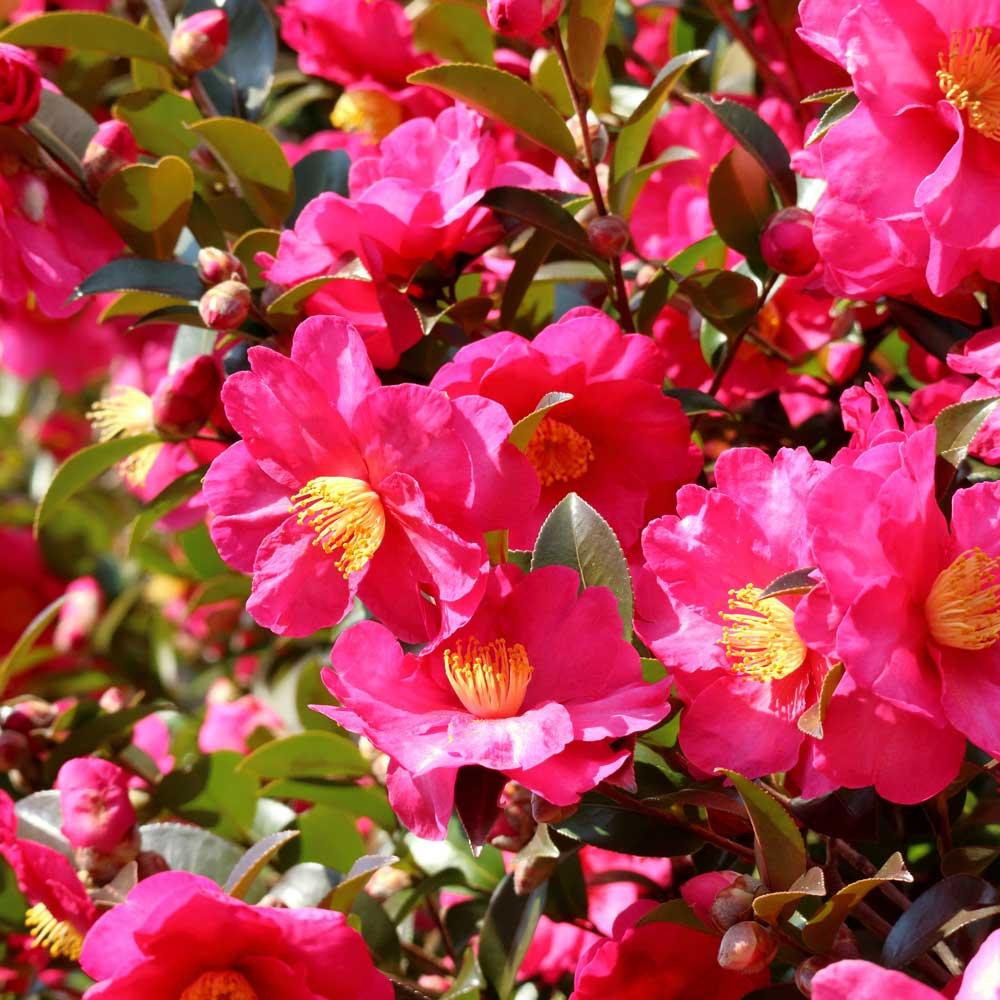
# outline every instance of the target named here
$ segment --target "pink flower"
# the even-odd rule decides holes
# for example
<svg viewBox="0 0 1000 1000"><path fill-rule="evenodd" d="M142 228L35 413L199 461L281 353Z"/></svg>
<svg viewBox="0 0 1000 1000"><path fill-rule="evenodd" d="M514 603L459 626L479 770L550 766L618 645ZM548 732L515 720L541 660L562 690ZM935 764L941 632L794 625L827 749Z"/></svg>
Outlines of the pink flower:
<svg viewBox="0 0 1000 1000"><path fill-rule="evenodd" d="M100 586L94 576L79 577L68 585L65 592L66 601L60 609L53 639L53 646L61 652L67 652L81 645L90 634L97 622L103 606L103 596Z"/></svg>
<svg viewBox="0 0 1000 1000"><path fill-rule="evenodd" d="M54 787L60 792L60 804L63 822L62 831L74 848L93 848L103 853L111 853L126 837L135 826L135 813L128 796L128 775L121 767L109 761L94 757L78 757L68 761L60 768Z"/></svg>
<svg viewBox="0 0 1000 1000"><path fill-rule="evenodd" d="M688 1000L697 996L710 997L714 1000L738 1000L771 982L768 972L745 974L721 969L716 959L719 943L717 936L678 924L661 921L635 926L638 920L651 905L638 903L621 915L615 926L613 938L600 940L582 957L576 972L574 988L569 1000L650 1000Z"/></svg>
<svg viewBox="0 0 1000 1000"><path fill-rule="evenodd" d="M81 958L82 969L98 982L85 993L86 1000L125 1000L141 996L149 1000L193 1000L225 996L237 1000L282 996L294 1000L392 1000L392 984L375 969L359 934L348 925L344 914L311 908L289 909L255 907L232 897L207 878L183 872L165 872L141 881L129 894L125 903L103 914L88 934Z"/></svg>
<svg viewBox="0 0 1000 1000"><path fill-rule="evenodd" d="M354 161L350 173L350 199L329 191L307 204L292 230L283 231L276 259L261 255L267 280L289 288L315 276L336 274L357 258L365 273L350 269L308 299L307 312L345 316L361 331L373 361L379 367L394 367L401 352L419 341L423 331L411 304L398 288L407 286L418 269L432 263L446 274L456 254L477 256L503 233L489 210L477 206L486 189L499 185L544 186L549 178L528 164L499 162L495 140L483 130L482 117L460 105L445 109L436 119L420 118L402 124L382 141L377 152Z"/></svg>
<svg viewBox="0 0 1000 1000"><path fill-rule="evenodd" d="M30 528L0 527L0 547L7 557L0 563L0 605L5 611L0 617L0 657L8 653L32 619L47 605L56 599L63 590L63 583L50 573Z"/></svg>
<svg viewBox="0 0 1000 1000"><path fill-rule="evenodd" d="M530 39L536 37L558 19L563 5L562 0L487 0L487 13L491 26L496 30L503 33Z"/></svg>
<svg viewBox="0 0 1000 1000"><path fill-rule="evenodd" d="M380 386L358 333L343 320L324 317L307 320L295 331L291 359L263 347L249 351L251 371L231 375L222 391L227 417L244 439L214 461L203 486L212 514L211 534L224 559L237 569L253 573L253 591L247 607L257 622L281 634L303 635L341 621L356 595L404 641L426 641L468 620L485 586L486 557L482 533L512 523L534 502L535 490L530 466L506 440L512 425L500 407L483 399L450 401L442 392L415 384Z"/></svg>
<svg viewBox="0 0 1000 1000"><path fill-rule="evenodd" d="M34 57L15 45L0 43L0 126L19 126L29 121L37 111L41 93L41 79Z"/></svg>
<svg viewBox="0 0 1000 1000"><path fill-rule="evenodd" d="M531 548L546 516L568 492L576 492L606 518L626 550L638 541L640 531L649 518L671 508L676 487L698 475L702 458L690 442L689 424L676 401L662 394L665 360L648 337L624 334L612 319L592 308L574 309L529 341L515 333L501 332L464 347L432 378L432 385L447 392L454 400L476 395L500 402L515 423L530 414L546 394L555 391L573 394L542 420L525 449L541 484L541 496L529 517L511 525L510 542L514 548Z"/></svg>
<svg viewBox="0 0 1000 1000"><path fill-rule="evenodd" d="M391 804L404 823L421 837L443 839L456 798L456 781L463 783L460 769L498 771L497 797L507 776L556 805L574 805L582 794L627 768L632 754L624 737L657 724L665 713L665 685L644 683L637 652L623 639L615 598L605 587L580 590L577 573L565 567L547 567L527 575L508 565L491 573L487 592L472 618L445 641L419 655L404 654L388 629L373 622L362 622L340 636L332 652L333 669L324 671L323 680L341 707L315 707L348 730L364 735L391 758L388 786Z"/></svg>
<svg viewBox="0 0 1000 1000"><path fill-rule="evenodd" d="M250 693L233 701L207 701L205 717L198 734L198 747L204 754L222 750L233 750L244 754L250 751L248 739L255 730L262 727L279 733L284 727L281 718L266 704Z"/></svg>
<svg viewBox="0 0 1000 1000"><path fill-rule="evenodd" d="M997 152L1000 138L1000 106L995 97L1000 80L1000 17L993 6L973 0L958 0L944 5L924 0L810 0L801 7L803 37L850 72L854 90L861 102L856 111L830 131L819 146L820 173L829 186L817 214L815 237L833 289L845 295L868 297L911 292L927 286L938 296L948 292L973 275L1000 279L1000 227L994 215L977 207L994 202L1000 192ZM875 181L882 164L894 163L893 184Z"/></svg>
<svg viewBox="0 0 1000 1000"><path fill-rule="evenodd" d="M162 775L174 770L175 760L171 752L171 735L168 725L162 716L154 713L145 717L135 724L132 735L132 743L147 754L153 761ZM137 777L131 780L130 784L141 786L145 783Z"/></svg>

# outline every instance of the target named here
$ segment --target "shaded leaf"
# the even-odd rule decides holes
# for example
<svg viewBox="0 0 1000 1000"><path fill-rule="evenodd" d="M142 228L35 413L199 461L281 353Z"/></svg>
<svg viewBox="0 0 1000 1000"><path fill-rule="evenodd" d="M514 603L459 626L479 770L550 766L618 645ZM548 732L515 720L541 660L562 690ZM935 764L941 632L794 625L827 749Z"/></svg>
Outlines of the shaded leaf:
<svg viewBox="0 0 1000 1000"><path fill-rule="evenodd" d="M819 584L811 575L817 569L813 567L808 567L783 574L771 582L761 593L759 599L771 598L783 595L808 593Z"/></svg>
<svg viewBox="0 0 1000 1000"><path fill-rule="evenodd" d="M687 388L668 388L663 390L665 395L678 400L684 413L690 416L705 413L731 413L732 411L714 397L699 390Z"/></svg>
<svg viewBox="0 0 1000 1000"><path fill-rule="evenodd" d="M478 956L480 967L487 981L494 989L501 1000L505 1000L512 996L516 983L517 972L526 953L543 910L547 888L544 883L527 896L520 896L515 892L513 876L507 875L493 893L484 919L479 941Z"/></svg>
<svg viewBox="0 0 1000 1000"><path fill-rule="evenodd" d="M198 300L205 288L193 266L170 260L149 260L133 257L122 257L105 265L87 277L77 289L77 295L89 295L122 290L154 292L187 300Z"/></svg>
<svg viewBox="0 0 1000 1000"><path fill-rule="evenodd" d="M892 319L923 348L938 359L945 360L958 342L972 336L974 330L956 320L931 311L913 303L890 298L887 302Z"/></svg>
<svg viewBox="0 0 1000 1000"><path fill-rule="evenodd" d="M24 128L58 161L68 168L71 173L82 180L83 176L81 161L87 146L97 130L97 122L74 101L58 93L43 88L38 111Z"/></svg>
<svg viewBox="0 0 1000 1000"><path fill-rule="evenodd" d="M134 520L130 528L128 542L128 552L130 556L134 555L136 547L143 539L156 522L198 493L201 487L202 480L208 469L206 464L179 477L170 483L145 505L143 510Z"/></svg>
<svg viewBox="0 0 1000 1000"><path fill-rule="evenodd" d="M672 899L655 907L647 912L636 922L636 926L643 926L647 924L665 922L684 926L707 933L714 933L702 923L686 901L682 899Z"/></svg>
<svg viewBox="0 0 1000 1000"><path fill-rule="evenodd" d="M797 721L797 727L800 731L817 739L823 739L823 724L828 707L838 685L844 674L845 670L843 663L836 663L825 673L818 701L807 708L799 717Z"/></svg>
<svg viewBox="0 0 1000 1000"><path fill-rule="evenodd" d="M544 230L536 230L514 256L514 267L506 281L502 297L499 325L501 329L507 330L511 328L526 294L556 242L552 236Z"/></svg>
<svg viewBox="0 0 1000 1000"><path fill-rule="evenodd" d="M227 893L238 899L244 899L251 886L269 862L284 845L299 835L298 830L275 832L258 841L244 853L229 875L224 886Z"/></svg>
<svg viewBox="0 0 1000 1000"><path fill-rule="evenodd" d="M163 806L183 818L229 839L247 839L256 811L257 787L253 776L237 769L242 756L234 751L219 751L199 757L189 768L177 769L164 776L156 792L156 799Z"/></svg>
<svg viewBox="0 0 1000 1000"><path fill-rule="evenodd" d="M586 94L590 92L605 49L615 7L614 0L570 0L567 24L567 55L572 75L579 88Z"/></svg>
<svg viewBox="0 0 1000 1000"><path fill-rule="evenodd" d="M717 232L728 245L752 261L760 258L760 233L777 209L769 178L757 159L740 146L735 146L714 168L709 178L708 190L710 214Z"/></svg>
<svg viewBox="0 0 1000 1000"><path fill-rule="evenodd" d="M285 224L288 228L292 228L303 208L313 199L322 193L333 192L349 198L348 176L351 164L348 154L343 150L316 150L309 153L294 165L293 170L295 185L295 204Z"/></svg>
<svg viewBox="0 0 1000 1000"><path fill-rule="evenodd" d="M19 672L19 668L26 662L32 649L57 616L66 599L65 594L55 599L36 614L26 626L7 654L0 662L0 695L4 692L7 682Z"/></svg>

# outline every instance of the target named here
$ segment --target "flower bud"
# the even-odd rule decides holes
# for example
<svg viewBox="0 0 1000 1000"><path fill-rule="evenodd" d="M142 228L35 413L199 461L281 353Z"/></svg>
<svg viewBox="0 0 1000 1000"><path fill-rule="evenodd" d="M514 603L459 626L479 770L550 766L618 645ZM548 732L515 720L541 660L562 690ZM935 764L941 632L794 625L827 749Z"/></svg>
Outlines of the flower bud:
<svg viewBox="0 0 1000 1000"><path fill-rule="evenodd" d="M41 78L33 56L18 46L0 43L0 126L19 126L29 121L37 112L41 94Z"/></svg>
<svg viewBox="0 0 1000 1000"><path fill-rule="evenodd" d="M814 217L809 211L795 207L784 209L776 213L765 226L760 241L761 254L766 265L780 274L802 276L811 272L820 259L813 238Z"/></svg>
<svg viewBox="0 0 1000 1000"><path fill-rule="evenodd" d="M551 877L558 863L558 857L537 855L517 860L514 867L513 878L515 893L520 896L528 895Z"/></svg>
<svg viewBox="0 0 1000 1000"><path fill-rule="evenodd" d="M225 11L217 8L198 12L180 22L175 28L170 41L169 54L176 67L184 73L190 75L203 71L215 65L224 55L229 38L229 20Z"/></svg>
<svg viewBox="0 0 1000 1000"><path fill-rule="evenodd" d="M137 162L139 153L137 143L129 126L124 121L110 120L100 124L95 135L87 145L82 161L82 167L87 185L92 192L97 192L108 179L125 167Z"/></svg>
<svg viewBox="0 0 1000 1000"><path fill-rule="evenodd" d="M33 699L29 701L23 701L16 704L13 709L3 720L3 729L14 731L26 734L33 730L46 728L54 722L57 714L56 707L39 699Z"/></svg>
<svg viewBox="0 0 1000 1000"><path fill-rule="evenodd" d="M588 242L591 248L600 256L608 259L621 255L628 247L630 240L630 233L628 225L624 219L617 215L597 216L587 227Z"/></svg>
<svg viewBox="0 0 1000 1000"><path fill-rule="evenodd" d="M117 712L122 710L126 707L128 700L128 696L126 690L119 686L111 686L104 690L99 699L98 704L102 711L109 713Z"/></svg>
<svg viewBox="0 0 1000 1000"><path fill-rule="evenodd" d="M80 646L91 632L96 624L102 608L102 592L97 582L92 576L77 578L67 586L65 593L66 600L60 610L53 638L53 645L56 650L65 653Z"/></svg>
<svg viewBox="0 0 1000 1000"><path fill-rule="evenodd" d="M592 154L595 163L600 163L604 158L608 150L609 138L607 130L593 112L588 110L586 116ZM583 132L578 116L574 115L567 120L566 124L576 144L578 156L581 160L586 160L586 149L583 137Z"/></svg>
<svg viewBox="0 0 1000 1000"><path fill-rule="evenodd" d="M531 804L532 815L537 823L556 824L574 815L578 809L578 805L564 806L558 806L533 793Z"/></svg>
<svg viewBox="0 0 1000 1000"><path fill-rule="evenodd" d="M533 38L556 21L561 13L562 0L487 0L487 14L490 24L496 31L510 35L527 38Z"/></svg>
<svg viewBox="0 0 1000 1000"><path fill-rule="evenodd" d="M140 847L140 836L137 829L133 827L122 840L109 851L105 852L92 847L78 847L74 852L76 867L87 874L93 884L100 886L112 881L122 868L138 858Z"/></svg>
<svg viewBox="0 0 1000 1000"><path fill-rule="evenodd" d="M197 269L200 278L205 285L211 287L231 279L237 279L245 283L247 279L246 270L241 260L229 251L216 247L205 247L200 249L197 258Z"/></svg>
<svg viewBox="0 0 1000 1000"><path fill-rule="evenodd" d="M209 328L219 331L226 331L238 328L248 316L251 303L251 295L249 287L241 281L231 279L209 288L202 296L199 305L200 316Z"/></svg>
<svg viewBox="0 0 1000 1000"><path fill-rule="evenodd" d="M720 967L728 970L750 974L761 971L769 965L777 952L777 943L769 931L760 924L752 921L743 921L732 926L726 931L720 943L717 960Z"/></svg>
<svg viewBox="0 0 1000 1000"><path fill-rule="evenodd" d="M128 776L123 769L106 760L90 757L69 759L60 769L54 786L60 792L60 804L63 818L62 831L74 848L93 848L99 852L111 855L130 834L135 824L135 813L128 794Z"/></svg>
<svg viewBox="0 0 1000 1000"><path fill-rule="evenodd" d="M720 891L712 903L710 910L711 921L719 931L724 932L739 922L745 921L753 916L752 906L754 897L753 893L736 885L732 885Z"/></svg>
<svg viewBox="0 0 1000 1000"><path fill-rule="evenodd" d="M803 996L810 997L812 993L812 981L816 974L831 963L831 959L818 956L809 956L796 968L794 982L799 991Z"/></svg>
<svg viewBox="0 0 1000 1000"><path fill-rule="evenodd" d="M140 881L162 872L170 870L170 866L166 860L161 854L150 851L141 851L137 857L137 874Z"/></svg>
<svg viewBox="0 0 1000 1000"><path fill-rule="evenodd" d="M178 369L161 380L152 397L154 425L158 433L166 440L179 441L185 440L197 433L208 421L218 403L222 380L219 369L214 357L210 355L200 355L191 359Z"/></svg>
<svg viewBox="0 0 1000 1000"><path fill-rule="evenodd" d="M6 773L17 770L21 770L28 759L30 750L29 742L27 736L14 730L3 729L0 733L0 770Z"/></svg>

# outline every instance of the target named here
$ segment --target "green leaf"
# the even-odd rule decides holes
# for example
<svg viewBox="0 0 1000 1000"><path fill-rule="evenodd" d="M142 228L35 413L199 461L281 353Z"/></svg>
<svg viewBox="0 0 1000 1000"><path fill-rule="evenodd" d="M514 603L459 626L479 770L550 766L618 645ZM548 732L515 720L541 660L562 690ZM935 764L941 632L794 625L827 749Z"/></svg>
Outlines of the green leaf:
<svg viewBox="0 0 1000 1000"><path fill-rule="evenodd" d="M258 748L242 760L239 766L241 772L261 778L274 779L284 778L331 777L348 778L368 774L368 765L353 742L341 735L321 730L310 730L273 740Z"/></svg>
<svg viewBox="0 0 1000 1000"><path fill-rule="evenodd" d="M567 24L567 53L572 75L579 88L586 94L590 92L606 46L615 6L614 0L571 0Z"/></svg>
<svg viewBox="0 0 1000 1000"><path fill-rule="evenodd" d="M576 146L572 136L559 113L527 84L514 75L498 69L470 63L452 63L431 67L412 74L407 79L412 84L428 86L466 103L488 116L498 119L535 142L571 163L576 159Z"/></svg>
<svg viewBox="0 0 1000 1000"><path fill-rule="evenodd" d="M655 123L671 91L688 67L709 54L707 50L698 49L679 54L668 61L657 75L646 96L629 117L622 128L617 139L613 156L612 177L613 184L617 186L629 173L638 167Z"/></svg>
<svg viewBox="0 0 1000 1000"><path fill-rule="evenodd" d="M122 95L113 106L112 113L115 118L129 125L140 147L156 156L176 155L184 157L189 155L197 145L197 140L186 126L200 120L202 116L196 105L190 100L177 93L167 90L152 90L146 89Z"/></svg>
<svg viewBox="0 0 1000 1000"><path fill-rule="evenodd" d="M890 298L887 301L891 318L922 347L931 354L941 360L947 360L948 355L960 341L971 337L974 331L969 327L959 321L924 308L913 303Z"/></svg>
<svg viewBox="0 0 1000 1000"><path fill-rule="evenodd" d="M461 967L450 989L442 996L441 1000L480 1000L482 990L486 987L486 982L479 965L474 949L468 948L465 950Z"/></svg>
<svg viewBox="0 0 1000 1000"><path fill-rule="evenodd" d="M299 835L299 831L291 830L274 833L258 841L244 853L230 873L224 887L227 893L237 899L244 899L254 882L269 862L283 846Z"/></svg>
<svg viewBox="0 0 1000 1000"><path fill-rule="evenodd" d="M356 816L366 816L385 830L392 831L397 825L395 814L388 804L385 792L380 787L365 787L302 779L278 779L265 786L262 790L263 795L281 799L300 800L329 806Z"/></svg>
<svg viewBox="0 0 1000 1000"><path fill-rule="evenodd" d="M198 122L188 127L207 144L236 181L243 196L251 209L266 226L280 228L295 204L294 174L278 141L263 128L238 118L222 117Z"/></svg>
<svg viewBox="0 0 1000 1000"><path fill-rule="evenodd" d="M721 403L714 397L698 390L686 388L668 388L663 390L664 395L677 399L680 403L684 413L689 416L706 413L732 413L730 409Z"/></svg>
<svg viewBox="0 0 1000 1000"><path fill-rule="evenodd" d="M213 331L185 325L177 327L169 360L168 371L172 373L193 357L211 353L217 339L217 334Z"/></svg>
<svg viewBox="0 0 1000 1000"><path fill-rule="evenodd" d="M360 919L360 931L367 946L381 968L398 969L401 961L401 950L399 936L395 926L383 907L376 900L366 893L359 893L352 909L352 918Z"/></svg>
<svg viewBox="0 0 1000 1000"><path fill-rule="evenodd" d="M560 392L550 392L544 395L533 411L522 418L514 425L508 440L521 451L525 451L534 433L542 421L552 409L573 398L572 394Z"/></svg>
<svg viewBox="0 0 1000 1000"><path fill-rule="evenodd" d="M296 198L294 207L285 224L289 228L294 227L296 221L303 208L313 199L322 193L333 192L349 198L348 177L351 164L348 154L343 150L315 150L298 161L293 168Z"/></svg>
<svg viewBox="0 0 1000 1000"><path fill-rule="evenodd" d="M133 257L122 257L107 264L88 276L75 291L78 296L90 295L113 291L139 291L154 292L190 301L199 299L204 291L204 286L193 266L170 260L149 260Z"/></svg>
<svg viewBox="0 0 1000 1000"><path fill-rule="evenodd" d="M806 897L824 897L826 890L823 869L818 867L811 867L786 890L777 892L767 892L756 897L753 902L753 912L757 918L775 925L788 914L792 904Z"/></svg>
<svg viewBox="0 0 1000 1000"><path fill-rule="evenodd" d="M99 476L130 455L144 447L159 443L159 437L153 433L125 438L118 438L88 446L72 455L57 469L35 512L34 528L36 535L42 527L65 502Z"/></svg>
<svg viewBox="0 0 1000 1000"><path fill-rule="evenodd" d="M133 58L147 60L169 68L170 60L167 48L161 38L124 19L101 13L62 11L29 18L0 32L0 42L27 47L50 47L103 52L119 58Z"/></svg>
<svg viewBox="0 0 1000 1000"><path fill-rule="evenodd" d="M282 293L266 309L268 317L294 317L298 315L304 302L313 294L331 282L338 279L338 275L322 275L306 280Z"/></svg>
<svg viewBox="0 0 1000 1000"><path fill-rule="evenodd" d="M631 639L633 599L628 567L621 546L612 529L596 510L574 493L569 493L551 512L542 525L533 551L531 567L533 571L543 566L560 565L575 569L579 574L582 587L605 586L612 591L617 601L626 640Z"/></svg>
<svg viewBox="0 0 1000 1000"><path fill-rule="evenodd" d="M393 855L366 855L356 860L346 874L343 880L336 887L324 903L328 908L345 913L350 912L357 897L378 870L396 864L400 859Z"/></svg>
<svg viewBox="0 0 1000 1000"><path fill-rule="evenodd" d="M167 156L152 164L135 164L124 168L116 173L102 185L97 197L101 211L129 246L141 256L165 261L172 258L180 234L186 224L194 193L194 177L189 165L179 157Z"/></svg>
<svg viewBox="0 0 1000 1000"><path fill-rule="evenodd" d="M762 880L773 891L787 890L806 872L807 856L802 837L790 813L771 795L763 787L734 771L718 769L732 781L745 805L754 830L756 863Z"/></svg>
<svg viewBox="0 0 1000 1000"><path fill-rule="evenodd" d="M692 94L691 99L697 101L709 110L746 151L754 157L768 175L782 204L786 206L795 206L797 197L797 184L787 149L772 128L753 111L741 103L727 99L718 99L702 94Z"/></svg>
<svg viewBox="0 0 1000 1000"><path fill-rule="evenodd" d="M24 924L24 916L31 905L19 890L15 873L8 863L0 858L0 928L5 933L16 932L22 935L25 931Z"/></svg>
<svg viewBox="0 0 1000 1000"><path fill-rule="evenodd" d="M723 158L710 175L708 189L710 213L716 229L726 243L752 261L760 259L760 233L778 207L768 177L756 159L740 146L736 146Z"/></svg>
<svg viewBox="0 0 1000 1000"><path fill-rule="evenodd" d="M201 521L176 536L190 565L201 579L210 579L227 572L229 568L221 559L211 537L206 523Z"/></svg>
<svg viewBox="0 0 1000 1000"><path fill-rule="evenodd" d="M1000 403L1000 395L984 398L970 400L945 407L934 420L937 436L937 454L953 466L957 468L967 455L969 447L989 416L995 411Z"/></svg>
<svg viewBox="0 0 1000 1000"><path fill-rule="evenodd" d="M228 839L247 840L255 815L257 794L257 784L252 775L238 769L242 756L234 751L220 751L199 757L190 768L175 770L165 776L156 790L156 798L160 805L180 816Z"/></svg>
<svg viewBox="0 0 1000 1000"><path fill-rule="evenodd" d="M276 255L280 238L280 232L273 229L254 229L243 234L232 247L231 252L243 263L248 275L248 284L254 289L263 288L264 282L260 268L253 259L257 253L263 252Z"/></svg>
<svg viewBox="0 0 1000 1000"><path fill-rule="evenodd" d="M0 663L0 696L4 692L8 680L17 674L22 663L26 661L33 647L56 617L66 599L65 595L54 600L35 615L25 628L7 654Z"/></svg>
<svg viewBox="0 0 1000 1000"><path fill-rule="evenodd" d="M643 926L650 923L667 922L687 927L707 933L712 933L699 919L689 905L682 899L673 899L659 905L642 916L636 923L636 927Z"/></svg>
<svg viewBox="0 0 1000 1000"><path fill-rule="evenodd" d="M695 272L678 283L677 292L689 300L702 316L721 330L729 334L735 334L752 319L759 302L758 287L752 278L734 271L709 269Z"/></svg>
<svg viewBox="0 0 1000 1000"><path fill-rule="evenodd" d="M73 101L61 94L43 89L38 110L32 119L25 125L25 129L58 161L68 168L78 179L83 180L82 159L88 144L97 131L97 123L89 114Z"/></svg>
<svg viewBox="0 0 1000 1000"><path fill-rule="evenodd" d="M792 571L781 575L771 582L761 593L759 599L763 599L785 595L808 593L818 585L818 581L813 578L811 574L815 572L815 567L809 567Z"/></svg>
<svg viewBox="0 0 1000 1000"><path fill-rule="evenodd" d="M844 667L842 663L836 663L825 673L818 700L803 711L797 721L797 728L802 732L816 739L823 739L823 725L829 704L844 673Z"/></svg>
<svg viewBox="0 0 1000 1000"><path fill-rule="evenodd" d="M208 469L206 465L186 473L170 483L153 498L145 504L143 510L133 521L130 529L127 550L130 557L135 555L136 547L144 538L156 522L198 493L201 488L202 480Z"/></svg>
<svg viewBox="0 0 1000 1000"><path fill-rule="evenodd" d="M424 8L413 20L414 46L418 52L430 52L440 61L493 65L494 42L492 33L483 15L482 9L471 3L454 0L436 0Z"/></svg>
<svg viewBox="0 0 1000 1000"><path fill-rule="evenodd" d="M435 841L421 839L412 834L406 834L405 843L418 867L430 876L445 870L457 870L470 888L491 893L504 875L503 861L499 851L487 845L477 858L472 855L457 820L452 820L447 840ZM454 884L461 884L461 879Z"/></svg>
<svg viewBox="0 0 1000 1000"><path fill-rule="evenodd" d="M162 855L171 869L202 875L223 886L234 867L240 860L241 852L237 846L210 832L195 826L171 822L145 824L139 830L143 850Z"/></svg>
<svg viewBox="0 0 1000 1000"><path fill-rule="evenodd" d="M855 110L859 103L859 99L852 89L842 93L824 112L816 126L806 142L807 147L822 139L834 126L847 117Z"/></svg>
<svg viewBox="0 0 1000 1000"><path fill-rule="evenodd" d="M480 934L478 958L482 972L501 1000L506 1000L513 995L518 970L529 946L544 906L547 887L544 883L527 896L520 896L515 892L513 877L508 874L493 893Z"/></svg>
<svg viewBox="0 0 1000 1000"><path fill-rule="evenodd" d="M301 836L297 860L315 861L341 872L347 871L358 857L366 852L364 843L357 829L356 819L352 814L325 806L315 806L299 816L297 823Z"/></svg>

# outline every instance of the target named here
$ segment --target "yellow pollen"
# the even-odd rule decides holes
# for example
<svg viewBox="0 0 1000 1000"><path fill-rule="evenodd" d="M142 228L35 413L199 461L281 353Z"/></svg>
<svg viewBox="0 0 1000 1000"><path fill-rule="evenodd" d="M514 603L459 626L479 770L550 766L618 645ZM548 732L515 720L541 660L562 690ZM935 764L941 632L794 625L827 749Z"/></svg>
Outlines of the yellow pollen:
<svg viewBox="0 0 1000 1000"><path fill-rule="evenodd" d="M134 387L120 387L110 397L94 403L87 416L102 443L117 437L129 437L154 432L153 406L151 398L145 393ZM160 453L162 445L158 443L146 446L126 457L118 466L121 475L134 487L141 488L145 483L151 469Z"/></svg>
<svg viewBox="0 0 1000 1000"><path fill-rule="evenodd" d="M790 675L800 667L806 658L807 649L795 629L793 610L776 598L760 598L762 590L752 585L747 585L740 589L729 591L728 612L721 612L721 617L725 623L721 642L734 672L746 675L760 682L774 681Z"/></svg>
<svg viewBox="0 0 1000 1000"><path fill-rule="evenodd" d="M36 944L47 949L54 958L65 957L77 962L81 954L84 938L83 934L67 921L58 921L43 903L37 903L26 912L25 923Z"/></svg>
<svg viewBox="0 0 1000 1000"><path fill-rule="evenodd" d="M966 112L969 125L988 138L1000 141L1000 44L992 41L992 30L989 26L951 32L949 52L939 54L940 68L936 75L945 98L958 110Z"/></svg>
<svg viewBox="0 0 1000 1000"><path fill-rule="evenodd" d="M925 602L925 610L931 637L941 645L964 650L979 650L988 648L1000 640L1000 558L989 556L977 547L964 551L937 577Z"/></svg>
<svg viewBox="0 0 1000 1000"><path fill-rule="evenodd" d="M526 456L534 467L542 485L547 486L557 482L570 482L584 475L595 456L590 441L569 425L549 417L545 417L533 434L526 448Z"/></svg>
<svg viewBox="0 0 1000 1000"><path fill-rule="evenodd" d="M179 1000L259 1000L258 994L248 980L239 972L227 970L225 971L210 971L202 974L180 994Z"/></svg>
<svg viewBox="0 0 1000 1000"><path fill-rule="evenodd" d="M446 649L443 654L445 671L452 688L464 706L471 714L483 719L497 719L515 716L522 706L533 671L523 644L515 643L508 647L505 639L497 639L484 645L473 637L464 648L460 639L454 649Z"/></svg>
<svg viewBox="0 0 1000 1000"><path fill-rule="evenodd" d="M346 477L319 477L310 481L292 497L290 510L297 515L298 523L310 526L317 533L313 544L320 545L327 554L342 550L335 565L345 577L363 568L377 551L383 540L386 526L384 508L378 495L364 481Z"/></svg>
<svg viewBox="0 0 1000 1000"><path fill-rule="evenodd" d="M371 136L373 140L379 141L396 128L402 122L402 109L397 102L380 91L359 89L343 93L336 103L330 117L331 124L340 131L365 133Z"/></svg>

